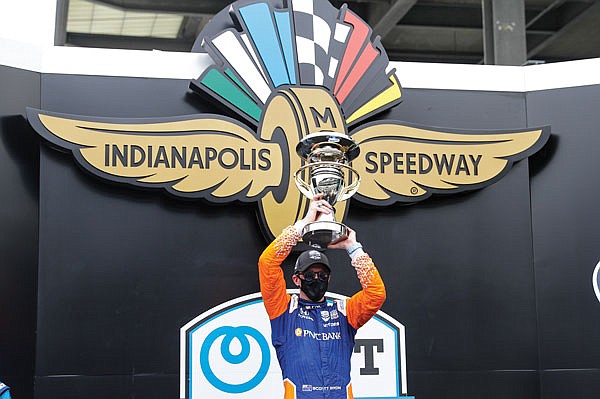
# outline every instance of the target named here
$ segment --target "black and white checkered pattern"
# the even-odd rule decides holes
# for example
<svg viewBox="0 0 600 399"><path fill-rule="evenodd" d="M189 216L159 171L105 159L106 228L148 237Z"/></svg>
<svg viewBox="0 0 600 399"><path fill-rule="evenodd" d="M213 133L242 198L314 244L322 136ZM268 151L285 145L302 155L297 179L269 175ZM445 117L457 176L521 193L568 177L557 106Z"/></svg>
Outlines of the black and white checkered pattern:
<svg viewBox="0 0 600 399"><path fill-rule="evenodd" d="M298 59L300 83L304 85L321 85L331 89L333 84L333 79L338 68L340 59L343 54L344 46L350 29L347 25L340 22L338 18L339 10L332 6L329 2L321 0L292 0L291 5L293 13L296 47L296 51Z"/></svg>

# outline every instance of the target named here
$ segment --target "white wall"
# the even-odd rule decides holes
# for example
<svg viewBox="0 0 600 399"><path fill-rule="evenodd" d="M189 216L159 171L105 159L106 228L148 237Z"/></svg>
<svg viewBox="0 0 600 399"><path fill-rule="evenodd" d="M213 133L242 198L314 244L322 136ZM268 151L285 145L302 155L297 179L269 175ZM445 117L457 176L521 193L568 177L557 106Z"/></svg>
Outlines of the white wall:
<svg viewBox="0 0 600 399"><path fill-rule="evenodd" d="M54 39L56 12L56 0L2 0L0 3L0 38L34 44L44 46L52 46L54 43Z"/></svg>

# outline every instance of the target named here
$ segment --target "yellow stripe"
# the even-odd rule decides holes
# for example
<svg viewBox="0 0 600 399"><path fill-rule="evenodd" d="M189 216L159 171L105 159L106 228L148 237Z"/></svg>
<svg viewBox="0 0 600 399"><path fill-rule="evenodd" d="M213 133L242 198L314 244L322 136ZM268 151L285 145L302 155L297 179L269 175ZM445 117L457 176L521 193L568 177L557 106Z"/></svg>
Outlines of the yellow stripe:
<svg viewBox="0 0 600 399"><path fill-rule="evenodd" d="M389 79L392 83L392 86L388 88L372 99L366 103L351 115L346 121L348 124L380 108L401 97L401 91L399 83L395 74L392 74Z"/></svg>

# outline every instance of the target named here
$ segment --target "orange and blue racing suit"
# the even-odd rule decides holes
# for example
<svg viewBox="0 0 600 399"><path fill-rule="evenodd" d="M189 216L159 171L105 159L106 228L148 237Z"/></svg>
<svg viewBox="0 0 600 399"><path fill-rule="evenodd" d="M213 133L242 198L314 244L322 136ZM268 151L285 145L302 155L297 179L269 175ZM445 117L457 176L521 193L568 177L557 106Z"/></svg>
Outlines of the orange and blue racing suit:
<svg viewBox="0 0 600 399"><path fill-rule="evenodd" d="M328 302L311 302L287 293L284 275L280 266L301 237L295 226L289 226L265 249L259 260L259 273L260 287L265 307L271 322L272 340L282 372L284 383L284 399L353 399L350 377L350 360L353 350L356 331L376 313L384 302L386 294L383 282L370 257L362 251L352 261L363 289L347 300Z"/></svg>

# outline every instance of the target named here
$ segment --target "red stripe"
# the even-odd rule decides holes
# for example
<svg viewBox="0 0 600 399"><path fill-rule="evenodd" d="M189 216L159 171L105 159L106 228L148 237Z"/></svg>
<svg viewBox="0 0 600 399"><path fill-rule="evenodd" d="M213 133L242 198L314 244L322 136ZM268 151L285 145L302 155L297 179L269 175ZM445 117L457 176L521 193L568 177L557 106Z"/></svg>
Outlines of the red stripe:
<svg viewBox="0 0 600 399"><path fill-rule="evenodd" d="M340 65L334 88L334 93L337 93L355 59L362 48L367 38L370 27L355 14L349 10L347 10L344 16L344 22L345 22L353 26L353 28L347 43L346 49Z"/></svg>
<svg viewBox="0 0 600 399"><path fill-rule="evenodd" d="M348 77L344 82L338 93L335 96L339 103L342 104L356 85L360 79L370 66L379 54L379 53L370 42L368 44L353 67Z"/></svg>

